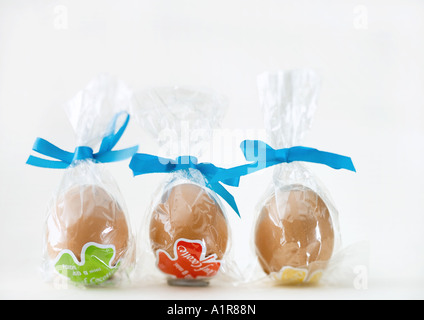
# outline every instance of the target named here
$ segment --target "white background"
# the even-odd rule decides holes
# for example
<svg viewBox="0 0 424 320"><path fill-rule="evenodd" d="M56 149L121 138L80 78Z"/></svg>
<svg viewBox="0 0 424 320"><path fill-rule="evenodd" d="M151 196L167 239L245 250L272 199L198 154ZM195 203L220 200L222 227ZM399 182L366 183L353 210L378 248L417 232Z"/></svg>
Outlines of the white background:
<svg viewBox="0 0 424 320"><path fill-rule="evenodd" d="M248 0L212 1L167 0L151 1L74 1L1 0L0 8L0 298L203 298L297 299L303 298L424 298L424 185L424 2L419 0L307 1ZM67 150L75 148L74 134L61 106L96 75L104 71L118 76L135 90L157 85L193 85L211 88L224 94L230 99L230 106L221 127L239 135L225 151L234 155L233 162L242 161L237 155L239 139L260 137L264 129L256 88L256 75L266 70L289 69L297 67L313 67L322 79L318 110L311 130L303 145L352 156L358 172L338 171L315 165L310 167L330 191L339 210L342 236L346 246L362 241L370 251L366 260L368 287L359 291L353 284L339 287L295 288L266 288L253 286L246 289L213 287L200 289L172 288L163 284L108 290L58 290L42 282L39 270L42 247L42 236L47 202L61 179L62 171L25 166L34 138L40 136ZM242 267L252 259L249 240L254 209L270 180L271 171L250 175L235 192L243 219L231 219L236 254ZM126 161L109 166L125 196L133 227L137 230L155 189L161 180L156 175L133 178ZM143 152L157 151L154 139L132 121L119 146L129 146L138 142Z"/></svg>

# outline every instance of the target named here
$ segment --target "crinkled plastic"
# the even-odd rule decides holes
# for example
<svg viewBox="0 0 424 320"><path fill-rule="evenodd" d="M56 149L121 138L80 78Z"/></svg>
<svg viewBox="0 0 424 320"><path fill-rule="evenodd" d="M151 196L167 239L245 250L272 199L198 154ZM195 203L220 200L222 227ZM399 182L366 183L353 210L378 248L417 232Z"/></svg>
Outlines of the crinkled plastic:
<svg viewBox="0 0 424 320"><path fill-rule="evenodd" d="M138 242L138 278L145 283L166 279L170 285L193 286L207 286L210 281L227 283L233 283L239 275L237 267L232 259L231 248L231 234L226 209L215 192L207 187L204 177L199 170L190 168L165 174L164 180L156 191L143 221ZM183 155L200 157L210 141L213 129L219 126L227 103L224 97L204 89L181 87L164 87L146 90L137 95L137 103L134 112L139 122L156 137L161 148L160 155L173 158Z"/></svg>
<svg viewBox="0 0 424 320"><path fill-rule="evenodd" d="M253 245L259 266L251 275L250 280L267 279L279 284L315 284L325 277L330 265L341 248L341 240L337 210L326 189L302 162L290 162L274 166L273 180L258 206L253 233ZM258 85L260 102L263 112L269 143L274 149L287 148L300 145L305 135L310 129L316 108L320 82L316 73L311 70L302 69L285 71L269 72L258 75Z"/></svg>
<svg viewBox="0 0 424 320"><path fill-rule="evenodd" d="M124 199L115 181L103 164L89 159L75 161L64 171L62 179L49 205L45 228L44 249L42 270L45 279L54 283L58 287L66 288L71 283L78 286L101 285L115 285L129 279L128 275L135 262L135 244ZM66 105L66 112L74 129L78 146L87 146L93 149L99 145L103 138L111 133L111 122L116 115L130 107L132 96L131 91L119 80L111 76L103 75L94 79L70 101Z"/></svg>
<svg viewBox="0 0 424 320"><path fill-rule="evenodd" d="M159 87L137 92L134 114L137 120L157 141L160 148L161 155L174 158L181 155L192 155L199 157L203 155L208 147L214 129L218 127L225 113L228 103L226 97L206 89L186 87Z"/></svg>

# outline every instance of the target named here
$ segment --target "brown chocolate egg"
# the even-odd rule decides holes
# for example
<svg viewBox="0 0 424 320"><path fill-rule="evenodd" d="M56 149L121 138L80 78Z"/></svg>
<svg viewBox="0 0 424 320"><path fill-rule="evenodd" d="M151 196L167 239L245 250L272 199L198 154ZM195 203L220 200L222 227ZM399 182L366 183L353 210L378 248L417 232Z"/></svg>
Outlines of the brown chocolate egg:
<svg viewBox="0 0 424 320"><path fill-rule="evenodd" d="M114 245L115 249L115 256L112 262L114 265L123 255L127 250L129 238L129 233L127 221L124 212L117 202L101 187L92 185L74 187L69 190L57 200L55 210L48 216L46 233L47 245L47 252L52 259L58 256L61 251L65 249L72 251L77 259L81 261L81 254L83 246L91 241L103 245Z"/></svg>
<svg viewBox="0 0 424 320"><path fill-rule="evenodd" d="M284 267L301 268L305 269L311 273L317 269L323 269L332 255L334 244L334 232L332 220L327 206L317 193L308 188L297 185L288 190L280 190L269 199L264 206L257 221L255 229L255 238L256 252L261 266L267 274L278 272Z"/></svg>
<svg viewBox="0 0 424 320"><path fill-rule="evenodd" d="M160 249L163 250L172 257L175 255L174 248L174 243L180 239L195 240L200 240L206 248L205 256L216 255L216 259L222 259L227 249L228 235L227 222L219 205L208 193L205 189L195 184L186 183L174 186L163 196L164 200L156 206L152 215L150 225L150 236L152 248L155 252Z"/></svg>

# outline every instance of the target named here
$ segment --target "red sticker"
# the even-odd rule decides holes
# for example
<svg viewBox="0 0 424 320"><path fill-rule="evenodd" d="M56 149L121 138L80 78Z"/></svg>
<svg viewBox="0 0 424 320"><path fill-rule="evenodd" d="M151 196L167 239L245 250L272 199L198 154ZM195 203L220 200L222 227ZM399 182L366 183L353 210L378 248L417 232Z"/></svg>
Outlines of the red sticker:
<svg viewBox="0 0 424 320"><path fill-rule="evenodd" d="M162 272L176 276L177 278L194 279L201 277L213 277L219 270L221 263L217 258L216 254L206 257L206 248L201 240L190 240L181 238L177 240L174 246L174 259L170 257L168 253L162 250L158 250L158 267Z"/></svg>

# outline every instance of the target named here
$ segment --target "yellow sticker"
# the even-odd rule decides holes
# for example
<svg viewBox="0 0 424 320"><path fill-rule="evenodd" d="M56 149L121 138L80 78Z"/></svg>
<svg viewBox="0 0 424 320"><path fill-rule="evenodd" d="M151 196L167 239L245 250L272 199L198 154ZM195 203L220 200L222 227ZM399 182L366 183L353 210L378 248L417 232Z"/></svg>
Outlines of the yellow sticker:
<svg viewBox="0 0 424 320"><path fill-rule="evenodd" d="M272 274L272 277L281 284L295 285L304 283L305 284L315 284L319 282L323 274L323 270L317 270L310 275L307 269L290 267L284 267L278 272Z"/></svg>
<svg viewBox="0 0 424 320"><path fill-rule="evenodd" d="M307 271L308 270L289 267L284 267L282 270L274 275L274 278L283 284L298 284L302 283L305 279L307 275Z"/></svg>

